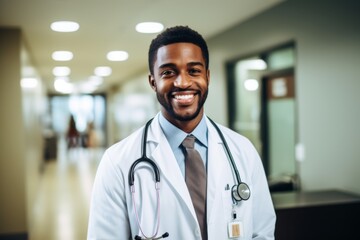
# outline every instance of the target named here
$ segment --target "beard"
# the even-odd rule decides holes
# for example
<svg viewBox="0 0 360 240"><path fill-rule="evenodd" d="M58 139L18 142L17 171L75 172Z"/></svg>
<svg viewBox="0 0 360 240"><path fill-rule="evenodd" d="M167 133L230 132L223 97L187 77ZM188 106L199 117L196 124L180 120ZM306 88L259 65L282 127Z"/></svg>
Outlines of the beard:
<svg viewBox="0 0 360 240"><path fill-rule="evenodd" d="M193 113L189 114L179 114L174 111L174 107L172 105L171 101L168 100L172 98L171 93L170 93L165 97L157 92L156 93L157 98L159 102L169 115L174 119L180 121L190 121L196 118L199 114L202 109L205 102L207 98L208 93L208 89L203 95L199 95L199 100L197 104L196 110Z"/></svg>

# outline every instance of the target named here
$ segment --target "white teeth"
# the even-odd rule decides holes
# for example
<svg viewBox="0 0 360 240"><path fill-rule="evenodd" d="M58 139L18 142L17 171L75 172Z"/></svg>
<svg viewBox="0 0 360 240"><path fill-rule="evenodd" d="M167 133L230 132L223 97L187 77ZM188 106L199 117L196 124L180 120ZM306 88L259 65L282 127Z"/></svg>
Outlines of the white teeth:
<svg viewBox="0 0 360 240"><path fill-rule="evenodd" d="M192 93L191 95L175 95L175 98L180 100L189 99L193 97Z"/></svg>

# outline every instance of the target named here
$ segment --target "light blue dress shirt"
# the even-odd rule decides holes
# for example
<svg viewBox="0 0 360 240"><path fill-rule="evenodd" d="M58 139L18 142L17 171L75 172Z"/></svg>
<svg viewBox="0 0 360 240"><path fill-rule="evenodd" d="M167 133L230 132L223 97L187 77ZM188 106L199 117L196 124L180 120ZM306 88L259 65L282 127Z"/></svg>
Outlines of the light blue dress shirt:
<svg viewBox="0 0 360 240"><path fill-rule="evenodd" d="M160 113L159 120L160 125L168 141L178 163L183 176L185 176L185 157L181 145L182 142L188 134L175 126L171 123ZM208 138L208 134L206 120L204 115L202 119L196 128L190 134L196 137L195 148L200 154L205 166L205 169L207 169L207 156Z"/></svg>

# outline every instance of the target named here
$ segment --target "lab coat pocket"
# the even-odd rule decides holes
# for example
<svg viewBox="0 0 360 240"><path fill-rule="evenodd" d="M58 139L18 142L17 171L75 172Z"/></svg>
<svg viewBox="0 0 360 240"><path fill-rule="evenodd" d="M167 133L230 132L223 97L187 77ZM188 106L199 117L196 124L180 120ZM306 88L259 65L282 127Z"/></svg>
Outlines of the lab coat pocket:
<svg viewBox="0 0 360 240"><path fill-rule="evenodd" d="M231 215L233 204L233 202L231 194L231 190L224 190L222 193L222 198L224 213L225 220L227 221L231 219Z"/></svg>

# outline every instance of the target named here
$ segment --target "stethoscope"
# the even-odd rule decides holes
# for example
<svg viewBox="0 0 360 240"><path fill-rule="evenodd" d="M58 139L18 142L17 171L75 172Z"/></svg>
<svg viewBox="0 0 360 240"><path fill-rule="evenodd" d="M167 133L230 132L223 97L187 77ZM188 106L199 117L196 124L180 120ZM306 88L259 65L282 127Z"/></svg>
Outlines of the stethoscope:
<svg viewBox="0 0 360 240"><path fill-rule="evenodd" d="M144 129L142 145L142 156L133 163L130 168L128 175L128 179L131 193L132 193L132 200L138 226L144 238L143 238L138 235L135 236L135 240L154 240L168 237L169 235L167 231L162 235L157 237L160 223L160 200L159 196L160 184L160 173L158 168L155 162L147 157L146 153L146 149L147 135L148 129L153 119L150 119L145 125ZM135 193L134 178L135 168L140 162L144 162L150 164L153 169L155 177L155 187L157 194L157 222L154 234L150 237L146 236L141 228L139 219L136 207L135 198ZM236 177L236 183L231 189L231 195L234 203L238 204L237 203L243 200L249 200L251 192L249 187L246 183L241 181L240 175L236 166L230 150L228 146L224 136L219 128L214 121L208 118L217 131L224 145L226 153L230 162L232 168Z"/></svg>

